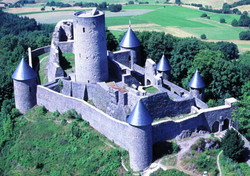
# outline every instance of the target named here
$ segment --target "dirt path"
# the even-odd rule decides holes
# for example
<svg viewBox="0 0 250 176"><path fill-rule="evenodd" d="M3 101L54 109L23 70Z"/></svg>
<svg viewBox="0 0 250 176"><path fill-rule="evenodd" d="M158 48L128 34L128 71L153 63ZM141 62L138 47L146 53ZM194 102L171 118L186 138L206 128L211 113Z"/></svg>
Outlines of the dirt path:
<svg viewBox="0 0 250 176"><path fill-rule="evenodd" d="M219 175L222 176L221 167L220 168L219 158L221 154L223 151L224 150L221 150L217 157L217 164L219 172Z"/></svg>
<svg viewBox="0 0 250 176"><path fill-rule="evenodd" d="M195 173L191 171L187 170L181 166L181 159L185 153L186 154L190 149L191 145L192 145L201 137L202 137L206 138L210 136L210 134L197 134L197 135L190 138L179 141L177 141L177 144L180 146L181 150L177 155L176 153L177 161L177 162L175 166L168 166L161 164L163 159L160 159L151 164L148 168L141 173L142 176L148 176L152 173L156 171L161 168L162 169L165 171L171 169L176 169L181 171L185 173L190 175L197 176L197 173Z"/></svg>

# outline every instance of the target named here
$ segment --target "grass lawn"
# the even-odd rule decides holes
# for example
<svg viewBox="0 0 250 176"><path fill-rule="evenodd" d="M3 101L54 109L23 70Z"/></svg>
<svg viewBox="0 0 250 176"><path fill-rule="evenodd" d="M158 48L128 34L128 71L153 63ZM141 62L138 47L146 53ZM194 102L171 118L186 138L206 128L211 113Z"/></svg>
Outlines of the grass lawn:
<svg viewBox="0 0 250 176"><path fill-rule="evenodd" d="M145 5L141 4L143 5L139 5L135 4L137 5L130 5L122 6L123 11L124 10L131 9L157 9L162 8L165 6L163 5Z"/></svg>
<svg viewBox="0 0 250 176"><path fill-rule="evenodd" d="M72 53L64 53L63 52L62 57L60 60L60 64L63 69L66 73L71 73L75 71L75 55Z"/></svg>
<svg viewBox="0 0 250 176"><path fill-rule="evenodd" d="M129 24L129 20L131 20L131 23L134 24L143 24L148 23L148 21L143 19L139 19L134 16L122 16L120 17L107 17L105 18L105 22L107 27L110 26L123 25L127 25Z"/></svg>
<svg viewBox="0 0 250 176"><path fill-rule="evenodd" d="M39 60L43 59L41 63L40 62L39 76L41 83L41 84L45 84L47 81L47 67L46 69L48 58L49 60L49 53L44 53L46 54L43 54L39 56L38 55Z"/></svg>
<svg viewBox="0 0 250 176"><path fill-rule="evenodd" d="M144 90L148 93L155 93L159 91L158 89L152 86L149 87Z"/></svg>

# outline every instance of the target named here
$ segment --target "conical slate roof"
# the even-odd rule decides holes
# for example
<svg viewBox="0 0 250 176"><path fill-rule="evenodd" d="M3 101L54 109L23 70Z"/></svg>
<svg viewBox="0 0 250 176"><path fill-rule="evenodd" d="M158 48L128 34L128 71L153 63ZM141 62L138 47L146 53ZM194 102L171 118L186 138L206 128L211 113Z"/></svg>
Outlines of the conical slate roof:
<svg viewBox="0 0 250 176"><path fill-rule="evenodd" d="M153 118L152 118L147 110L143 104L141 100L139 100L137 104L136 104L129 117L127 120L127 121L130 125L137 126L145 126L149 125L153 122Z"/></svg>
<svg viewBox="0 0 250 176"><path fill-rule="evenodd" d="M126 48L131 48L140 46L140 43L138 39L135 34L131 28L130 26L127 31L119 45L120 46Z"/></svg>
<svg viewBox="0 0 250 176"><path fill-rule="evenodd" d="M157 65L157 70L160 71L167 71L171 70L171 68L165 56L163 55L161 58L161 59Z"/></svg>
<svg viewBox="0 0 250 176"><path fill-rule="evenodd" d="M196 89L200 89L205 87L205 83L203 82L202 78L199 73L198 70L199 69L197 69L193 77L192 78L192 79L189 84L189 87Z"/></svg>
<svg viewBox="0 0 250 176"><path fill-rule="evenodd" d="M37 74L35 72L28 64L24 59L23 57L22 59L12 76L12 79L19 80L26 80L33 79L37 77Z"/></svg>

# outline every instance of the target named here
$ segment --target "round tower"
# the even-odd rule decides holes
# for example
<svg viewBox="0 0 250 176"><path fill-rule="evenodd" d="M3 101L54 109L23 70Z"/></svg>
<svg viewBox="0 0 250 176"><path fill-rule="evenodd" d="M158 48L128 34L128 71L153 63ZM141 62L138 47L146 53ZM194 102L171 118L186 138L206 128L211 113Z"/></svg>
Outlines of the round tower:
<svg viewBox="0 0 250 176"><path fill-rule="evenodd" d="M170 66L165 56L163 54L158 64L157 65L157 69L158 73L162 73L163 80L164 79L169 80L171 67Z"/></svg>
<svg viewBox="0 0 250 176"><path fill-rule="evenodd" d="M190 94L202 100L203 102L204 100L204 92L205 84L202 79L202 78L199 73L198 70L199 69L197 69L189 84L190 90Z"/></svg>
<svg viewBox="0 0 250 176"><path fill-rule="evenodd" d="M125 50L130 50L131 62L136 64L141 65L141 58L140 43L138 39L135 34L131 28L130 24L129 27L122 40L119 45L121 49L122 50L127 49Z"/></svg>
<svg viewBox="0 0 250 176"><path fill-rule="evenodd" d="M149 113L143 104L141 100L139 100L139 101L134 108L127 121L130 125L129 133L130 139L129 153L130 161L130 167L135 171L139 171L144 169L149 166L152 162L153 156L152 132L152 128L151 124L153 120Z"/></svg>
<svg viewBox="0 0 250 176"><path fill-rule="evenodd" d="M106 81L109 79L108 68L107 49L106 42L105 21L104 17L104 13L95 9L91 11L86 11L76 12L73 19L74 37L74 43L75 63L75 67L76 81L80 82L91 83Z"/></svg>
<svg viewBox="0 0 250 176"><path fill-rule="evenodd" d="M37 79L37 75L34 70L30 67L24 59L23 57L22 59L12 76L14 87L15 106L21 113L25 113L30 109L37 104L36 99Z"/></svg>

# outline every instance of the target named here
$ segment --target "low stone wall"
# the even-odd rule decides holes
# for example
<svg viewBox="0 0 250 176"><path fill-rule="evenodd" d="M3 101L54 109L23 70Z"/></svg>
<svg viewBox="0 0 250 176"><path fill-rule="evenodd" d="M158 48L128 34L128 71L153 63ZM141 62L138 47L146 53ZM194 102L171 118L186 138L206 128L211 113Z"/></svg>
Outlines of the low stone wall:
<svg viewBox="0 0 250 176"><path fill-rule="evenodd" d="M170 82L166 80L163 80L164 85L166 85L170 88L171 92L173 92L179 95L180 96L188 96L189 94L190 93L186 90Z"/></svg>
<svg viewBox="0 0 250 176"><path fill-rule="evenodd" d="M128 50L119 50L121 51L117 51L109 54L111 55L109 56L111 59L116 61L130 68L131 66L130 60L129 59L130 55L130 51Z"/></svg>
<svg viewBox="0 0 250 176"><path fill-rule="evenodd" d="M205 127L207 130L212 131L212 126L217 120L220 124L223 120L227 119L231 120L232 118L232 112L236 107L232 105L224 105L218 107L199 110L197 114L191 116L184 119L178 120L177 121L167 120L163 121L155 122L152 124L153 128L153 143L159 142L172 139L176 137L178 135L184 130L189 130L193 131L199 127Z"/></svg>
<svg viewBox="0 0 250 176"><path fill-rule="evenodd" d="M58 47L59 47L62 53L74 53L74 49L73 44L74 46L74 41L68 41L66 42L60 42L58 43Z"/></svg>
<svg viewBox="0 0 250 176"><path fill-rule="evenodd" d="M31 51L32 55L32 58L37 57L40 55L50 52L50 45L48 46L41 47Z"/></svg>
<svg viewBox="0 0 250 176"><path fill-rule="evenodd" d="M188 98L184 99L184 98L179 101L172 101L169 97L167 93L165 92L166 93L161 93L152 95L148 97L141 99L148 110L150 114L153 118L160 118L168 116L175 116L181 114L186 114L191 112L191 106L195 106L195 102L194 98Z"/></svg>

